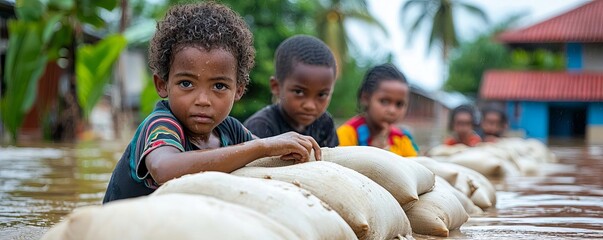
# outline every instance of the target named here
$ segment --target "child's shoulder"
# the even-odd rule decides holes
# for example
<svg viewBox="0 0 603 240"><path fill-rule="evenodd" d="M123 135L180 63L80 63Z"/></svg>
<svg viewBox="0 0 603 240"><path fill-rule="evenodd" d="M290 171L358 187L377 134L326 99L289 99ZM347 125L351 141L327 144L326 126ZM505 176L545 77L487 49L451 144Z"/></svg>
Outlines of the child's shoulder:
<svg viewBox="0 0 603 240"><path fill-rule="evenodd" d="M280 121L279 110L277 105L270 105L261 109L249 117L244 123L244 125L253 124L251 123L260 122L269 122Z"/></svg>
<svg viewBox="0 0 603 240"><path fill-rule="evenodd" d="M355 128L356 128L362 125L366 124L366 119L361 115L357 115L347 120L344 124L345 125L349 125Z"/></svg>

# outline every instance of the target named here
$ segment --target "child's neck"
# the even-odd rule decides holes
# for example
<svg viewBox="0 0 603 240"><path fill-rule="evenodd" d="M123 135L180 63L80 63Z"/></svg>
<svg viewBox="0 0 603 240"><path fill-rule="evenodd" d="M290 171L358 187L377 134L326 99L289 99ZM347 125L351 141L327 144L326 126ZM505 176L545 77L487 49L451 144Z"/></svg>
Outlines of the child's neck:
<svg viewBox="0 0 603 240"><path fill-rule="evenodd" d="M190 142L198 148L201 149L210 149L219 148L220 146L220 141L217 135L213 130L211 134L203 135L191 135L193 134L188 135L188 138Z"/></svg>
<svg viewBox="0 0 603 240"><path fill-rule="evenodd" d="M369 117L368 114L363 114L364 117L366 121L367 125L369 129L369 132L373 135L380 133L382 130L383 132L383 127L378 124L375 123L372 118Z"/></svg>
<svg viewBox="0 0 603 240"><path fill-rule="evenodd" d="M306 129L307 126L298 124L294 119L290 117L284 109L282 109L282 106L279 106L279 110L282 114L284 118L284 119L295 131L299 133L303 133Z"/></svg>

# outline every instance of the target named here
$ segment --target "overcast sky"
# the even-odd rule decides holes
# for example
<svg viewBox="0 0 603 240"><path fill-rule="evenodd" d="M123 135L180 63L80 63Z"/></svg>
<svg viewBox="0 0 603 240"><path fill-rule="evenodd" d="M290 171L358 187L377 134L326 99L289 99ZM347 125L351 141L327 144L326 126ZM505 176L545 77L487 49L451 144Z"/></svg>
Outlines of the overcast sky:
<svg viewBox="0 0 603 240"><path fill-rule="evenodd" d="M361 48L357 50L366 56L384 56L388 52L394 52L394 63L407 77L411 82L428 90L436 90L443 84L443 69L440 48L435 48L427 56L428 26L424 25L420 32L413 39L411 44L406 43L407 35L400 22L400 9L405 0L369 0L369 11L385 25L389 34L388 38L376 31L354 22L347 25L351 33L353 41ZM504 20L509 16L521 12L527 12L526 17L522 18L520 25L527 26L547 19L589 2L585 0L462 0L465 2L470 3L484 10L490 19L490 24L494 24ZM461 10L455 13L457 28L461 40L471 40L488 28L477 19L465 11ZM418 13L418 8L405 19L408 25Z"/></svg>

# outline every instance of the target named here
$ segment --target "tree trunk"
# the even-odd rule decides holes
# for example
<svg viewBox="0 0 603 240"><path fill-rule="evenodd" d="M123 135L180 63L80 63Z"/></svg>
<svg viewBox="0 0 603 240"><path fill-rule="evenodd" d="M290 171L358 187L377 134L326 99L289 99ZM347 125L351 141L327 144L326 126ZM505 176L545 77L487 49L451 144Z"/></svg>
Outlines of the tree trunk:
<svg viewBox="0 0 603 240"><path fill-rule="evenodd" d="M114 125L113 125L115 136L117 139L121 138L122 132L122 127L128 127L130 122L129 115L127 112L125 101L126 95L124 82L125 78L124 53L123 51L117 61L117 73L114 80L114 84L117 88L117 91L113 91L114 95L116 92L118 96L114 96L112 100L113 102L113 111L112 109ZM128 24L128 0L120 0L121 16L119 24L119 32L122 33L125 31Z"/></svg>
<svg viewBox="0 0 603 240"><path fill-rule="evenodd" d="M76 140L78 127L81 117L81 112L77 97L76 76L75 69L77 45L78 45L77 34L77 29L76 32L72 39L69 49L69 64L66 70L67 78L66 90L60 95L57 120L54 124L51 134L52 141L72 142Z"/></svg>

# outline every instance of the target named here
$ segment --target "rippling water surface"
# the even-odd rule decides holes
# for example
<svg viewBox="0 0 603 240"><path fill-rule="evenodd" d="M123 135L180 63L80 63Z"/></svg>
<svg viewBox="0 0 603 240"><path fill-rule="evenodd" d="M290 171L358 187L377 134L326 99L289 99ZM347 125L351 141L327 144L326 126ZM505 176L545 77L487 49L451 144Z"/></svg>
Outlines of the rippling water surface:
<svg viewBox="0 0 603 240"><path fill-rule="evenodd" d="M603 146L592 146L566 141L559 141L551 143L551 148L559 159L559 163L542 165L536 175L495 180L498 200L496 209L489 210L482 216L473 217L459 230L451 233L451 238L460 239L507 239L564 238L570 239L583 238L603 238ZM100 203L113 167L121 155L125 144L121 143L88 143L90 144L66 145L43 144L14 147L6 146L0 147L0 239L38 239L50 225L51 226L76 207ZM434 237L414 235L419 239Z"/></svg>

